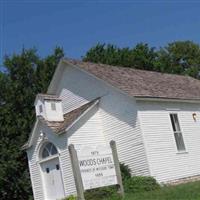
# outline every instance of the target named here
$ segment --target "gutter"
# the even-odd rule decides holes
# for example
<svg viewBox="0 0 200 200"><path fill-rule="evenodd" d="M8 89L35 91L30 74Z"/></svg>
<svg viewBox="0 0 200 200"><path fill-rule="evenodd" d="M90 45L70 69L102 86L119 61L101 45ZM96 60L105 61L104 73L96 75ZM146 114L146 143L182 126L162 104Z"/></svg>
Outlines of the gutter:
<svg viewBox="0 0 200 200"><path fill-rule="evenodd" d="M143 96L134 96L136 101L148 101L159 102L157 101L162 102L174 102L189 103L200 103L200 99L187 99L173 98L163 97L159 97Z"/></svg>

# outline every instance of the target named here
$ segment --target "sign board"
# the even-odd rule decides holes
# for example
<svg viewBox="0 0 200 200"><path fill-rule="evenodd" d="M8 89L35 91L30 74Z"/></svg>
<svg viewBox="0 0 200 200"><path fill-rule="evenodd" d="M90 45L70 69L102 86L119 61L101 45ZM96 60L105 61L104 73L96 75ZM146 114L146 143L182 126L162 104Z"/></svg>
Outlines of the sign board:
<svg viewBox="0 0 200 200"><path fill-rule="evenodd" d="M83 184L83 186L85 190L95 188L117 184L117 179L114 161L113 158L112 151L110 146L97 146L95 147L85 146L78 149L77 150L77 154L79 166Z"/></svg>

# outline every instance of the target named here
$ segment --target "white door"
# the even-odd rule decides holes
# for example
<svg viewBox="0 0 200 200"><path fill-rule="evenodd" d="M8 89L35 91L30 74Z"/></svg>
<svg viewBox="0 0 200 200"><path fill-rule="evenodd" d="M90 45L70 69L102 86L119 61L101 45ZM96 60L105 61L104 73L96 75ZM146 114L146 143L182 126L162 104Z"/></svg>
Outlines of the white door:
<svg viewBox="0 0 200 200"><path fill-rule="evenodd" d="M43 187L45 196L45 200L55 200L60 199L64 197L64 191L63 184L60 167L59 160L58 158L55 158L42 163L41 164L43 179Z"/></svg>

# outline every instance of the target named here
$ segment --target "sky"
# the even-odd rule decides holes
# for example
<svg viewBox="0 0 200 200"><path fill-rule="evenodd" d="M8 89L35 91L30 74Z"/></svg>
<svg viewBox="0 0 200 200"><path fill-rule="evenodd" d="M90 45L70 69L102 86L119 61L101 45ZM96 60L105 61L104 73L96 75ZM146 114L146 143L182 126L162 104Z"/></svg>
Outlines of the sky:
<svg viewBox="0 0 200 200"><path fill-rule="evenodd" d="M19 53L23 48L30 48L34 47L38 49L38 54L43 57L51 53L56 46L60 46L64 48L66 57L75 58L80 59L92 47L98 43L109 43L114 44L120 47L132 47L141 42L147 43L151 46L158 48L176 40L191 40L200 44L200 1L162 0L158 1L114 0L78 0L9 0L0 0L0 64L2 64L4 55L11 55L14 53Z"/></svg>

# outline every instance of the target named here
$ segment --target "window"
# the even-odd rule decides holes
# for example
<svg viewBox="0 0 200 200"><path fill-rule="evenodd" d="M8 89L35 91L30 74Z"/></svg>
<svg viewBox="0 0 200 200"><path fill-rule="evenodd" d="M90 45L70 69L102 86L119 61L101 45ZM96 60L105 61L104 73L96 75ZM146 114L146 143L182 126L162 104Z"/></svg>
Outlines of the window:
<svg viewBox="0 0 200 200"><path fill-rule="evenodd" d="M173 130L176 143L177 149L179 151L185 151L185 146L182 134L180 127L179 121L178 119L178 115L176 114L170 114L170 117Z"/></svg>
<svg viewBox="0 0 200 200"><path fill-rule="evenodd" d="M54 101L52 104L51 102L51 109L55 111L56 109L56 105Z"/></svg>
<svg viewBox="0 0 200 200"><path fill-rule="evenodd" d="M58 170L60 169L59 164L56 165L56 166L57 171Z"/></svg>
<svg viewBox="0 0 200 200"><path fill-rule="evenodd" d="M46 173L49 173L49 168L46 168Z"/></svg>
<svg viewBox="0 0 200 200"><path fill-rule="evenodd" d="M42 158L46 158L50 156L54 155L58 153L56 148L52 143L49 143L45 144L45 145L42 150L42 155L41 156Z"/></svg>
<svg viewBox="0 0 200 200"><path fill-rule="evenodd" d="M42 113L43 111L42 105L39 105L39 112Z"/></svg>

